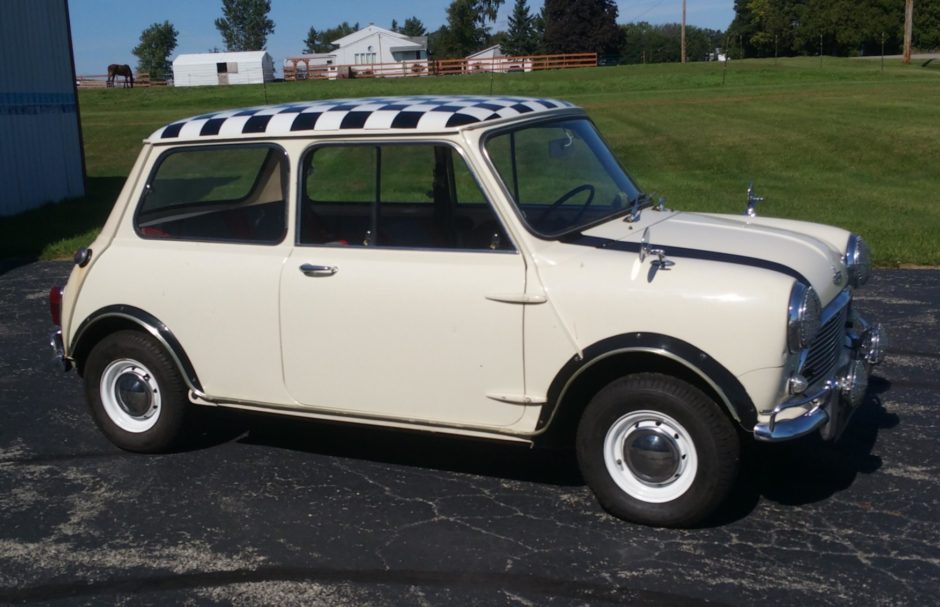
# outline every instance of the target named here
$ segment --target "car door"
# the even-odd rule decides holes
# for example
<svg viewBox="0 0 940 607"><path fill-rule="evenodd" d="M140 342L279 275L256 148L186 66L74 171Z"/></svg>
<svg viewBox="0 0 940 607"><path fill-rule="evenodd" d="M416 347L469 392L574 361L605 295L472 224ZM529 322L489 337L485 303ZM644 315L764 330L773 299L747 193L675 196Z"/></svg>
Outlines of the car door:
<svg viewBox="0 0 940 607"><path fill-rule="evenodd" d="M375 145L348 145L313 147L303 160L297 245L282 269L281 290L282 346L285 384L292 397L304 405L363 416L475 426L508 426L520 419L524 410L522 338L523 306L508 301L525 290L525 262L508 239L461 157L447 144Z"/></svg>

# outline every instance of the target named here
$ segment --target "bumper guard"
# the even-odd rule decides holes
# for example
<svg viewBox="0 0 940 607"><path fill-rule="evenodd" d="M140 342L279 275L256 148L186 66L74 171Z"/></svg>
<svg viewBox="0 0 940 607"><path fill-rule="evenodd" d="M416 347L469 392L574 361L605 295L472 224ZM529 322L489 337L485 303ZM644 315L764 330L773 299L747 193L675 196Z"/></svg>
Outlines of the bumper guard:
<svg viewBox="0 0 940 607"><path fill-rule="evenodd" d="M843 354L833 376L814 389L789 399L778 405L771 411L768 422L755 424L753 434L758 441L767 442L785 441L809 434L819 429L824 429L824 438L832 439L838 436L854 411L864 400L871 368L884 360L882 327L878 324L870 325L859 317L854 320L859 327L857 332L848 334ZM797 417L778 421L778 417L784 410L809 407L808 411Z"/></svg>

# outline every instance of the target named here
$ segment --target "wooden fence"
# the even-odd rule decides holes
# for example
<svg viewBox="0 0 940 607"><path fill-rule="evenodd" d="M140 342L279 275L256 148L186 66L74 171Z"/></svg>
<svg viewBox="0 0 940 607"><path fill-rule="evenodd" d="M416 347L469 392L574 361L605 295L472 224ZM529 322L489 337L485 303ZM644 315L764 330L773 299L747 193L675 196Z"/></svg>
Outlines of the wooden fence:
<svg viewBox="0 0 940 607"><path fill-rule="evenodd" d="M288 57L287 61L293 64L284 66L284 76L285 80L395 77L436 76L478 73L494 73L523 72L590 67L596 66L598 57L596 53L490 57L470 59L416 60L391 63L344 65L311 64L310 60L302 57Z"/></svg>
<svg viewBox="0 0 940 607"><path fill-rule="evenodd" d="M76 84L80 89L87 88L106 88L108 76L104 75L81 75L76 77ZM167 82L160 80L151 80L149 73L135 73L134 78L134 87L166 86ZM124 79L121 75L114 78L114 88L124 88Z"/></svg>

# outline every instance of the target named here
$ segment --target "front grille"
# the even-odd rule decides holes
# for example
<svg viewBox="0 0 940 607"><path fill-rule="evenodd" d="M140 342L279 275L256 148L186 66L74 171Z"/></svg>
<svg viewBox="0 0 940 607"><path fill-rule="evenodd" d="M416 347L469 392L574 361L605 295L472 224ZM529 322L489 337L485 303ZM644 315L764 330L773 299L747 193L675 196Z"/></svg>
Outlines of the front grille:
<svg viewBox="0 0 940 607"><path fill-rule="evenodd" d="M837 309L824 311L823 317L828 318L821 327L808 350L802 369L802 374L811 384L830 373L838 360L840 349L843 343L848 310L848 298L837 297L831 305L839 307Z"/></svg>

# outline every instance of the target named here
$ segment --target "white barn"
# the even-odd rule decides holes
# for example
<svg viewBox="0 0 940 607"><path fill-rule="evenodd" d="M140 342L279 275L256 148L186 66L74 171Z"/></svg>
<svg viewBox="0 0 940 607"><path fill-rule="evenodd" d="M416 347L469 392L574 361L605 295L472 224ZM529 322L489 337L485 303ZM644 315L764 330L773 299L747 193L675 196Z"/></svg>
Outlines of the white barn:
<svg viewBox="0 0 940 607"><path fill-rule="evenodd" d="M259 84L274 80L274 63L272 57L265 51L250 51L248 52L238 52L183 54L176 57L173 62L174 86L197 86L241 84Z"/></svg>

